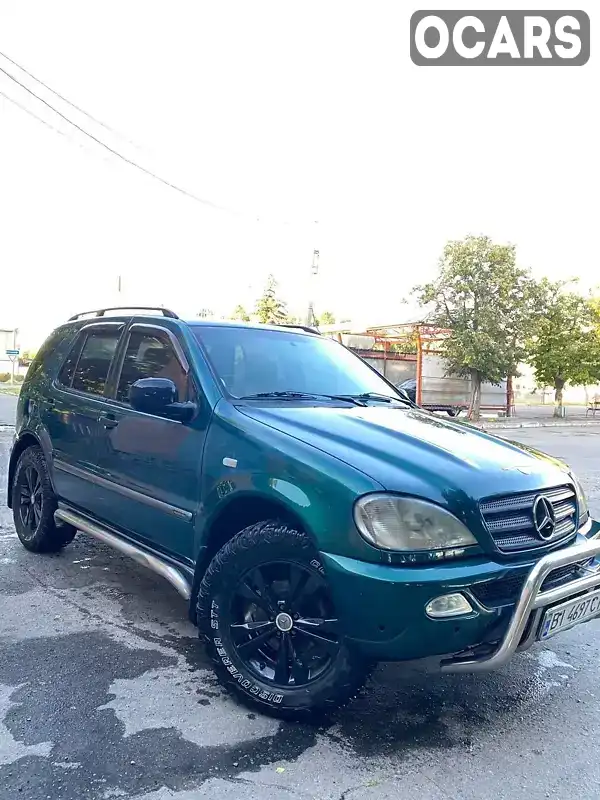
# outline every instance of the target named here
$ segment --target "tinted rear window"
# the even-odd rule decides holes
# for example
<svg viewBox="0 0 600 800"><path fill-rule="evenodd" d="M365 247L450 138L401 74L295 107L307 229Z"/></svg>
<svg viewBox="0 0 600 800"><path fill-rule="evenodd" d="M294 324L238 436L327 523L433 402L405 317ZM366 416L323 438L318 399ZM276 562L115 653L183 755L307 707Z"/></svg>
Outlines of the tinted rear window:
<svg viewBox="0 0 600 800"><path fill-rule="evenodd" d="M44 342L38 351L27 371L27 379L29 380L40 371L43 366L49 362L53 355L59 355L59 351L64 342L68 347L68 340L71 332L66 327L60 327L51 333Z"/></svg>
<svg viewBox="0 0 600 800"><path fill-rule="evenodd" d="M61 370L59 380L65 387L90 394L103 395L110 367L120 336L120 331L96 330L82 333L82 340L79 340L67 358Z"/></svg>

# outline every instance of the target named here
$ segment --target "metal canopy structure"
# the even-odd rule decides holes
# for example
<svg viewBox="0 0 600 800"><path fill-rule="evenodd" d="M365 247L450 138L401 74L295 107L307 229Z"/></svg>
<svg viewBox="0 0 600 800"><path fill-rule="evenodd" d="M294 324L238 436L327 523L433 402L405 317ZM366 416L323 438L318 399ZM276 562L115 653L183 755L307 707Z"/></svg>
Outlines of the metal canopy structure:
<svg viewBox="0 0 600 800"><path fill-rule="evenodd" d="M376 344L381 345L384 352L387 356L392 345L410 344L416 346L416 402L420 405L422 397L423 354L435 352L439 348L439 344L450 334L450 330L431 325L424 321L416 321L363 327L359 330L350 324L343 326L324 326L320 329L322 334L329 335L333 334L341 343L343 334L360 336L361 335L373 338Z"/></svg>

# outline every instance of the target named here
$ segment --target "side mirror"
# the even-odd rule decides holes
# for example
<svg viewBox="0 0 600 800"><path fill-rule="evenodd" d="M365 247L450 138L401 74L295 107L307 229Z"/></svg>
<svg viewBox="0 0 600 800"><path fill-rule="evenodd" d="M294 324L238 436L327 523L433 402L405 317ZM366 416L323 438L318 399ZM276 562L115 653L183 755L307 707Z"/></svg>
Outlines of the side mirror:
<svg viewBox="0 0 600 800"><path fill-rule="evenodd" d="M178 394L177 387L172 380L164 378L145 378L137 380L129 389L129 402L134 409L144 413L160 416L183 423L191 421L197 413L199 407L193 402L177 402Z"/></svg>
<svg viewBox="0 0 600 800"><path fill-rule="evenodd" d="M403 389L399 387L396 387L396 391L405 399L411 403L410 398L407 392Z"/></svg>
<svg viewBox="0 0 600 800"><path fill-rule="evenodd" d="M132 407L138 411L150 414L167 415L169 406L177 402L178 394L176 386L172 380L165 378L145 378L137 380L129 389L129 400Z"/></svg>

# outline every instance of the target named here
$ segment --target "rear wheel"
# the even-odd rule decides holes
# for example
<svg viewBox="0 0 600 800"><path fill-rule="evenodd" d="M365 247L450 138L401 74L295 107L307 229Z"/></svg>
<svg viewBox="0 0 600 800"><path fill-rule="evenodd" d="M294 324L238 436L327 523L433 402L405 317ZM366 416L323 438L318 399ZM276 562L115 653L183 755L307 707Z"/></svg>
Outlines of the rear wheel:
<svg viewBox="0 0 600 800"><path fill-rule="evenodd" d="M307 535L275 522L266 522L251 527L237 534L213 559L201 584L198 603L198 622L201 634L205 636L219 679L246 703L272 715L288 718L298 718L340 706L353 696L365 680L366 666L360 657L349 649L337 618L323 568Z"/></svg>
<svg viewBox="0 0 600 800"><path fill-rule="evenodd" d="M33 552L56 552L73 540L76 530L68 525L57 525L54 518L57 502L52 487L43 453L39 447L32 446L24 451L19 458L12 487L12 503L14 523L17 534L24 547Z"/></svg>

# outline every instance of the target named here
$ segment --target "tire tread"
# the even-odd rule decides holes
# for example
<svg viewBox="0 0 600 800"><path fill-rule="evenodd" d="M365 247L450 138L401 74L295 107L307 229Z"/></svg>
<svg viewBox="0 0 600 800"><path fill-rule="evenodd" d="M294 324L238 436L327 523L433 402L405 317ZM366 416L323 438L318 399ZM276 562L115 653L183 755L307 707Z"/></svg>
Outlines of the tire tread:
<svg viewBox="0 0 600 800"><path fill-rule="evenodd" d="M229 566L252 550L266 547L275 550L283 544L294 548L309 561L316 554L310 538L304 533L275 520L270 520L257 523L239 532L220 549L210 563L199 588L197 604L197 619L200 637L205 640L210 658L217 676L226 689L239 698L247 705L273 716L286 719L304 719L319 714L325 714L345 705L356 696L368 676L369 667L358 655L348 650L344 656L343 669L337 671L337 678L331 682L328 696L320 697L314 705L297 708L286 706L277 706L261 700L242 689L222 663L211 637L210 617L212 599Z"/></svg>
<svg viewBox="0 0 600 800"><path fill-rule="evenodd" d="M24 547L31 552L40 553L47 553L58 552L73 540L76 534L76 529L69 525L57 525L54 518L54 513L58 506L57 500L52 487L45 458L41 449L37 446L32 446L23 451L19 457L12 486L13 496L12 500L14 521L17 534ZM22 534L19 516L20 510L20 504L17 494L18 479L21 471L29 465L33 466L39 474L42 484L43 497L42 518L38 529L32 538L26 538Z"/></svg>

